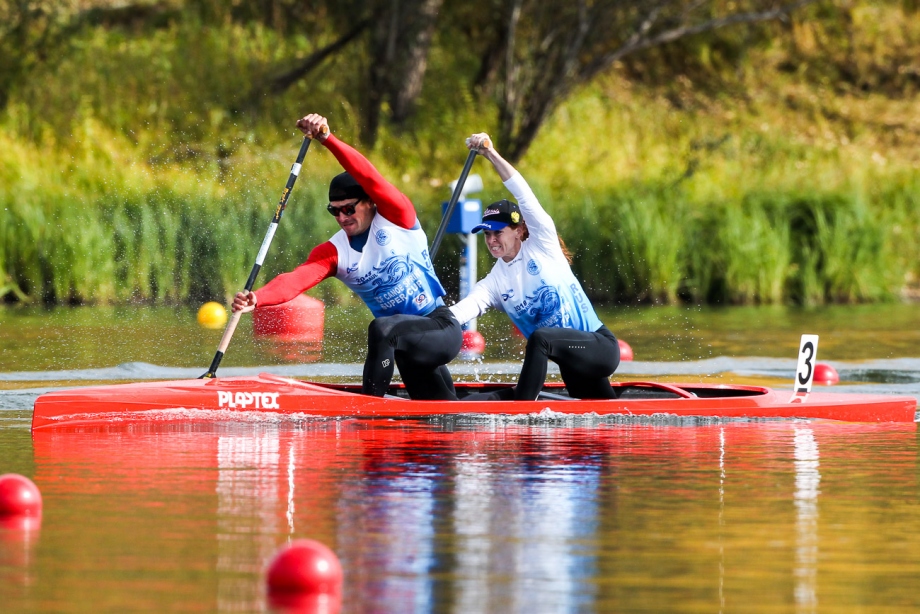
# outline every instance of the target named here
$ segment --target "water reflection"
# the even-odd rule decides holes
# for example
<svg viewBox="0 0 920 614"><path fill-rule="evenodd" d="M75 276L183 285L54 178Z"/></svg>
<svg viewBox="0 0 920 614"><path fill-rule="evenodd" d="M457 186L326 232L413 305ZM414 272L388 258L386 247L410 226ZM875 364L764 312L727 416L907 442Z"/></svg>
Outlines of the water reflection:
<svg viewBox="0 0 920 614"><path fill-rule="evenodd" d="M725 546L724 542L725 538L724 532L725 520L724 516L725 510L725 483L726 479L725 460L725 431L724 427L720 427L719 432L719 517L718 521L719 529L719 562L718 566L719 572L718 594L719 602L719 613L724 612L725 602L724 586L725 566Z"/></svg>
<svg viewBox="0 0 920 614"><path fill-rule="evenodd" d="M279 491L285 484L278 479L280 459L278 431L271 428L268 432L251 435L221 435L217 441L217 532L218 610L222 612L243 611L258 611L262 609L261 594L251 580L252 576L262 572L262 562L270 558L276 547L276 534L281 531L277 512L281 498Z"/></svg>
<svg viewBox="0 0 920 614"><path fill-rule="evenodd" d="M0 516L0 585L27 589L35 583L36 579L32 563L34 558L39 536L42 516L38 515L24 515Z"/></svg>
<svg viewBox="0 0 920 614"><path fill-rule="evenodd" d="M822 610L862 602L881 592L906 604L917 597L896 579L920 574L920 559L903 559L898 576L884 577L893 550L920 551L915 427L911 425L845 425L814 422L732 423L693 427L618 425L579 427L506 423L464 428L412 421L349 421L258 424L144 425L34 434L36 481L46 498L41 550L25 565L36 580L33 603L80 602L82 578L92 577L116 610L140 601L162 611L195 608L223 612L266 611L262 572L268 559L291 538L312 537L333 548L346 571L342 612L454 612L735 611L753 602L779 611L793 602L797 612L817 612L820 577ZM872 536L872 548L858 540L849 546L832 533L843 522L848 535ZM821 501L821 517L832 541L823 543L819 525L819 493L829 490L836 496ZM111 500L118 500L117 514L102 514ZM898 526L878 520L898 512Z"/></svg>
<svg viewBox="0 0 920 614"><path fill-rule="evenodd" d="M581 463L570 467L562 458L554 464L542 462L525 463L511 474L479 455L458 458L455 465L457 502L452 516L457 554L454 612L564 612L590 610L594 592L590 580L596 576L595 551L590 546L597 528L598 498L601 465Z"/></svg>
<svg viewBox="0 0 920 614"><path fill-rule="evenodd" d="M361 440L362 473L345 481L337 507L339 525L338 540L340 557L349 571L346 575L347 589L361 595L364 603L377 604L379 611L427 612L431 610L433 599L433 580L429 573L435 565L434 545L438 482L444 482L443 460L435 457L427 460L425 451L417 456L398 447L394 448L374 439Z"/></svg>
<svg viewBox="0 0 920 614"><path fill-rule="evenodd" d="M795 595L796 611L806 613L816 611L818 603L817 592L818 530L818 501L820 478L818 445L812 430L808 428L795 428L794 433L795 477L796 539Z"/></svg>

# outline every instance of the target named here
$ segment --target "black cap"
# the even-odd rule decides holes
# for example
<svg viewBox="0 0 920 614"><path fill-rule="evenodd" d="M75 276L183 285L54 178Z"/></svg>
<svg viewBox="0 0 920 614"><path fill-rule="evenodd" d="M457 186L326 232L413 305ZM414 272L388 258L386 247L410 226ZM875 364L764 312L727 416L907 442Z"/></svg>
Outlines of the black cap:
<svg viewBox="0 0 920 614"><path fill-rule="evenodd" d="M368 195L358 182L347 172L343 172L333 178L329 187L329 201L332 202L357 198L364 199L368 198Z"/></svg>
<svg viewBox="0 0 920 614"><path fill-rule="evenodd" d="M498 231L511 224L519 224L523 219L518 205L511 201L504 199L489 205L484 212L482 218L482 223L473 228L471 232L476 233L482 230Z"/></svg>

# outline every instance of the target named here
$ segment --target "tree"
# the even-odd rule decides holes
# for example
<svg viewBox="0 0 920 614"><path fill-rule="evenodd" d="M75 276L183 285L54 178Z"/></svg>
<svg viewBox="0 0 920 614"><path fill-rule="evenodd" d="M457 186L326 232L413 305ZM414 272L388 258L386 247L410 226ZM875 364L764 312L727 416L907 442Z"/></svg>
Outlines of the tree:
<svg viewBox="0 0 920 614"><path fill-rule="evenodd" d="M5 108L14 87L25 78L33 68L47 59L60 42L74 12L73 2L49 0L0 0L0 109Z"/></svg>
<svg viewBox="0 0 920 614"><path fill-rule="evenodd" d="M43 64L56 60L65 49L70 40L86 27L99 26L108 27L134 25L162 27L179 13L169 2L153 3L141 0L134 2L106 0L0 0L0 110L5 108L15 87L30 75L32 71Z"/></svg>
<svg viewBox="0 0 920 614"><path fill-rule="evenodd" d="M571 0L564 2L547 2L543 0L493 0L501 11L502 25L491 29L495 37L483 47L480 74L498 107L498 139L513 162L524 155L551 112L577 88L588 83L626 56L692 36L732 26L784 19L793 11L816 0L801 0L786 4L770 0L618 0Z"/></svg>
<svg viewBox="0 0 920 614"><path fill-rule="evenodd" d="M349 45L361 43L365 45L364 86L358 108L362 116L360 139L367 145L373 146L387 109L390 122L400 128L413 116L416 103L421 93L431 47L443 0L352 0L345 2L317 2L311 15L319 18L332 34L333 40L271 76L267 85L272 92L281 93L305 78L325 61L341 52ZM250 106L259 103L260 98L253 93L245 104ZM290 3L273 0L274 13ZM299 28L307 27L307 21L301 17ZM261 90L261 86L253 88L253 92Z"/></svg>
<svg viewBox="0 0 920 614"><path fill-rule="evenodd" d="M369 49L368 86L365 98L364 121L362 128L362 140L369 145L374 145L385 103L389 105L392 122L398 127L402 127L413 114L416 101L421 93L431 44L443 0L382 0L377 7Z"/></svg>

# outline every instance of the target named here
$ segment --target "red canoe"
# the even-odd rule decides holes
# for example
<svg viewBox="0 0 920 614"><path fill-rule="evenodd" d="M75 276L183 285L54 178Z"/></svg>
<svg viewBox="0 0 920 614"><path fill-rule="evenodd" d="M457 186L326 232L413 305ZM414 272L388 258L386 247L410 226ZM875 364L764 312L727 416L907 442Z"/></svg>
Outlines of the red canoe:
<svg viewBox="0 0 920 614"><path fill-rule="evenodd" d="M39 397L35 403L31 429L131 421L168 421L253 419L268 416L304 416L374 418L472 414L517 415L540 414L655 415L734 418L792 418L829 419L854 422L914 422L918 403L914 397L859 394L821 393L799 394L754 386L636 382L612 384L620 397L612 400L578 400L567 397L563 386L548 384L537 401L504 401L456 402L408 400L402 387L392 387L393 396L378 398L361 395L357 385L311 383L264 373L250 376L137 383L79 388L52 392ZM511 384L458 383L458 396Z"/></svg>

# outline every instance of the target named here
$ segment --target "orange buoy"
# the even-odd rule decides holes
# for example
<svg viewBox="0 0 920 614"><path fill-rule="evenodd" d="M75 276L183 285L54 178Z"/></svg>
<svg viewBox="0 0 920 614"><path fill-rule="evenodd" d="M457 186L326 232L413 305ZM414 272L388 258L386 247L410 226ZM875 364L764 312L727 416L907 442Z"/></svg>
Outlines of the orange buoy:
<svg viewBox="0 0 920 614"><path fill-rule="evenodd" d="M620 361L633 361L633 351L629 344L621 339L617 339L620 351Z"/></svg>
<svg viewBox="0 0 920 614"><path fill-rule="evenodd" d="M267 584L269 593L282 598L286 596L325 595L340 595L343 576L341 565L338 558L333 551L320 542L309 539L299 539L292 542L280 550L269 563L267 574Z"/></svg>
<svg viewBox="0 0 920 614"><path fill-rule="evenodd" d="M34 516L41 514L42 500L40 492L34 482L22 475L10 473L0 475L0 516Z"/></svg>
<svg viewBox="0 0 920 614"><path fill-rule="evenodd" d="M815 364L814 382L819 384L828 386L833 385L839 382L839 376L836 370L831 365L824 363L819 363Z"/></svg>

